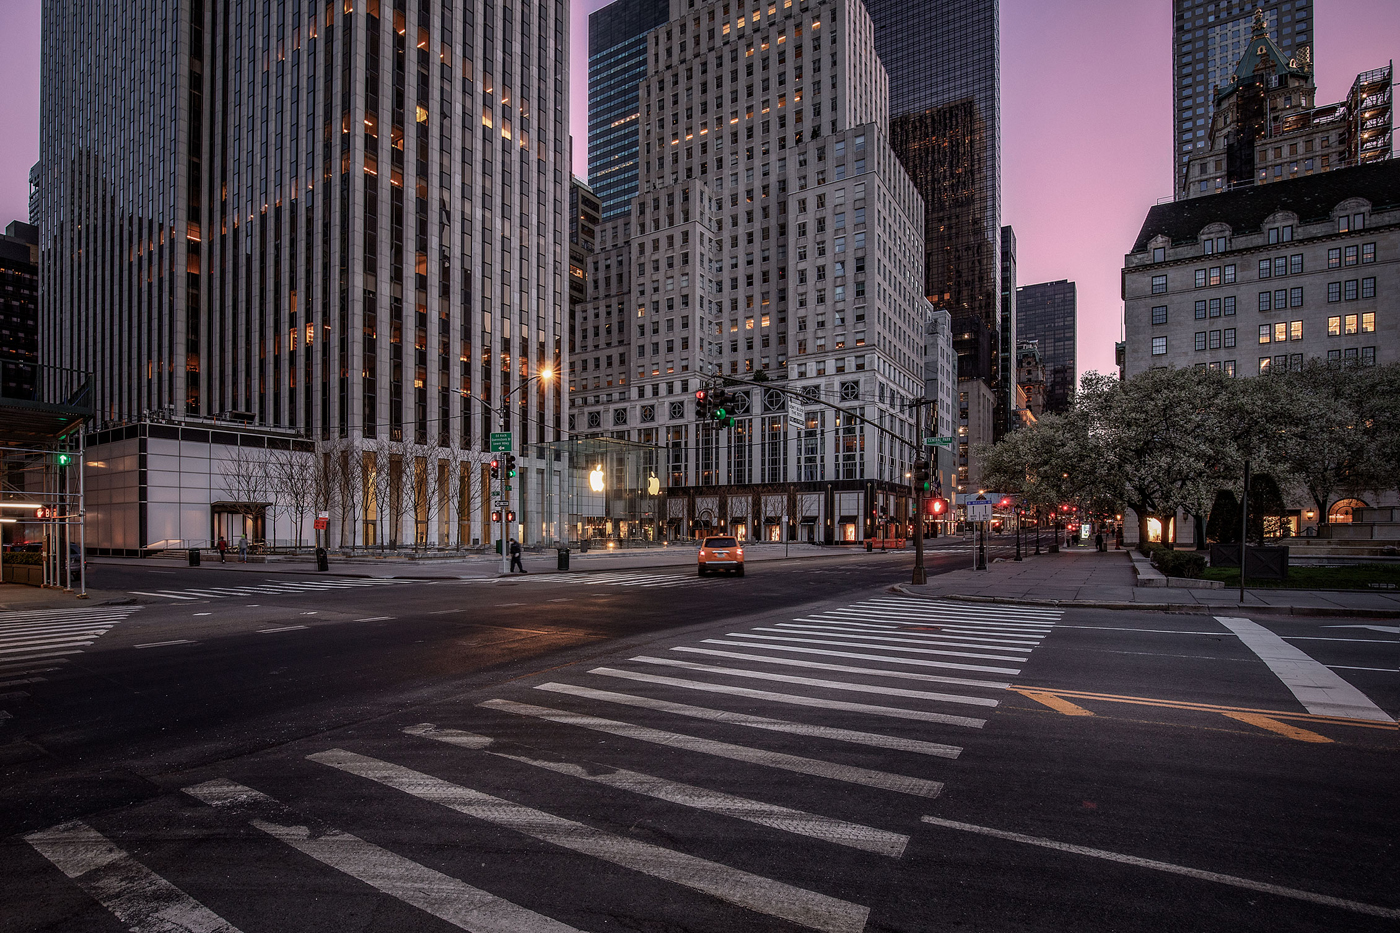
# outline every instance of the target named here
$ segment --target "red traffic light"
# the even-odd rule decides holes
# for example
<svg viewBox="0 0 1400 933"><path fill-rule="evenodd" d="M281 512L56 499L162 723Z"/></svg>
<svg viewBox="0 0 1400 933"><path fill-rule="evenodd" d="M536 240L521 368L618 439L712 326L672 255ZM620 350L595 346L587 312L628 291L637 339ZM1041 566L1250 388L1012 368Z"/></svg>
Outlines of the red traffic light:
<svg viewBox="0 0 1400 933"><path fill-rule="evenodd" d="M1012 501L1010 497L1003 497L999 503L999 507L1004 508L1010 507L1012 505Z"/></svg>
<svg viewBox="0 0 1400 933"><path fill-rule="evenodd" d="M703 401L707 396L706 390L701 389L696 391L695 398L699 401Z"/></svg>

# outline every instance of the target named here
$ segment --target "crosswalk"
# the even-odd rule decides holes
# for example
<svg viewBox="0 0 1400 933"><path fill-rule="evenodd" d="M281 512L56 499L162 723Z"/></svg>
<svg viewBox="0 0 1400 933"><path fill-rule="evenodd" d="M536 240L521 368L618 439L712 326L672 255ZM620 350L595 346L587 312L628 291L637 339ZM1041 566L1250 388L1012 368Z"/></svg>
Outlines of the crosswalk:
<svg viewBox="0 0 1400 933"><path fill-rule="evenodd" d="M548 583L593 586L610 586L652 588L670 588L713 585L726 582L734 582L738 579L731 576L701 579L693 572L688 574L674 573L608 571L606 572L527 575L523 577L509 579L527 579Z"/></svg>
<svg viewBox="0 0 1400 933"><path fill-rule="evenodd" d="M0 702L8 705L27 698L30 686L42 683L107 631L126 619L140 607L130 605L5 612L0 613ZM0 722L12 717L8 710L0 709Z"/></svg>
<svg viewBox="0 0 1400 933"><path fill-rule="evenodd" d="M284 596L411 583L416 581L376 578L324 578L286 581L270 579L257 583L232 586L207 586L170 589L155 589L129 592L133 595L183 601L271 595Z"/></svg>
<svg viewBox="0 0 1400 933"><path fill-rule="evenodd" d="M630 927L708 930L808 930L855 933L866 929L876 895L849 881L871 857L892 864L903 856L928 804L955 777L966 737L985 728L1012 682L1059 620L1060 610L884 597L647 648L543 675L444 712L439 721L396 726L388 733L315 746L289 776L225 773L182 789L199 810L183 813L176 839L142 829L137 815L68 822L25 836L31 847L132 931L295 929L323 922L329 878L351 878L386 900L381 930L410 927L414 911L463 930L542 933L609 928L624 915ZM249 894L210 883L210 877L239 877L241 860L254 859L260 873L330 872L323 884L312 879L256 893L283 901L240 911ZM388 814L412 813L425 832L414 833Z"/></svg>

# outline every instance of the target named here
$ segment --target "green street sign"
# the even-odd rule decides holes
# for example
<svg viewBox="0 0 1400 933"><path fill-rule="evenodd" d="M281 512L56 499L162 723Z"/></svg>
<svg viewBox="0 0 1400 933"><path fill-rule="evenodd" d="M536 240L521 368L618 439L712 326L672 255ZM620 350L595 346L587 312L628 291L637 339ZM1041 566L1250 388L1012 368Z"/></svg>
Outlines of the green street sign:
<svg viewBox="0 0 1400 933"><path fill-rule="evenodd" d="M510 432L492 432L490 435L490 446L489 448L491 452L510 452L512 449L512 436Z"/></svg>
<svg viewBox="0 0 1400 933"><path fill-rule="evenodd" d="M951 446L954 441L954 437L927 437L923 440L926 446Z"/></svg>

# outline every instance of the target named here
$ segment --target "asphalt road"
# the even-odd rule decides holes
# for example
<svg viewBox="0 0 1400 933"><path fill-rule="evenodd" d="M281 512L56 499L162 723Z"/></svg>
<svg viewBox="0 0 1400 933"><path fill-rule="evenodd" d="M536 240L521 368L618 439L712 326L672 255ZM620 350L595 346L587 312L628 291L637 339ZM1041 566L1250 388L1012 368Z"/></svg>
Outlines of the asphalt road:
<svg viewBox="0 0 1400 933"><path fill-rule="evenodd" d="M1400 789L1396 777L1400 643L1393 624L1341 619L1218 620L1207 616L927 603L886 592L909 573L910 555L848 555L754 565L744 579L704 578L676 567L481 581L399 582L145 567L95 570L94 586L167 594L65 615L0 616L0 775L0 931L714 930L1393 930L1400 917ZM970 555L955 548L929 556L933 570L961 567Z"/></svg>

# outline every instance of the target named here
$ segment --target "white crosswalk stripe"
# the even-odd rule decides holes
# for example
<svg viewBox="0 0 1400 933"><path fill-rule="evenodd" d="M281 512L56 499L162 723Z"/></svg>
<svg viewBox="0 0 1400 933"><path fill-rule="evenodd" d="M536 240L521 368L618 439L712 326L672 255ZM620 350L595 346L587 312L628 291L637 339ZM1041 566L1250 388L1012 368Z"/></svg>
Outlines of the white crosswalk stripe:
<svg viewBox="0 0 1400 933"><path fill-rule="evenodd" d="M419 910L462 930L510 933L570 933L615 903L646 912L634 893L638 878L676 888L653 908L675 926L688 897L709 899L713 909L755 912L768 924L788 923L825 933L859 933L871 915L859 896L802 869L794 847L820 847L820 864L836 859L902 858L910 839L897 811L938 796L962 751L957 738L987 726L1015 676L1054 629L1060 612L879 598L787 619L776 619L719 637L690 639L551 673L556 679L489 695L453 713L464 722L397 726L390 740L358 735L368 747L309 749L311 766L341 773L335 782L266 775L249 786L221 777L185 789L185 794L213 808L206 820L236 820L243 835L306 862L303 871L339 874L363 883L371 895ZM178 867L165 880L85 823L68 823L25 838L131 930L177 929L230 933L236 927L208 909L201 893ZM0 654L0 684L19 688L62 661L68 640L91 639L108 622L38 619L48 629L10 634L12 646L49 653L29 669L8 671ZM447 835L421 842L430 854L420 862L401 849L413 843L379 817L399 798L446 809ZM561 849L583 885L607 878L589 893L598 904L581 911L557 891L559 877L536 877L541 863L557 867ZM693 579L673 574L598 573L535 579L591 585L647 585ZM279 802L263 781L296 781L297 808ZM209 846L210 855L246 851L221 834ZM253 587L207 587L180 591L240 595ZM485 840L505 832L522 837L519 845ZM879 798L877 808L851 808L863 798ZM556 852L546 861L538 857L541 842ZM288 585L257 584L284 594ZM148 849L171 841L144 840Z"/></svg>
<svg viewBox="0 0 1400 933"><path fill-rule="evenodd" d="M96 606L71 609L31 610L0 613L0 682L33 684L45 682L47 675L59 669L74 655L80 654L103 634L127 618L140 607L134 606Z"/></svg>
<svg viewBox="0 0 1400 933"><path fill-rule="evenodd" d="M295 595L411 583L416 581L376 578L340 578L336 579L293 581L270 581L234 586L212 586L128 592L136 595L175 600L214 599L260 595Z"/></svg>
<svg viewBox="0 0 1400 933"><path fill-rule="evenodd" d="M705 585L709 586L724 581L710 578L702 579L693 574L663 573L637 573L621 571L606 572L542 574L513 578L517 580L526 579L538 582L561 584L596 586L616 586L650 588L669 588ZM731 582L736 578L728 578Z"/></svg>

